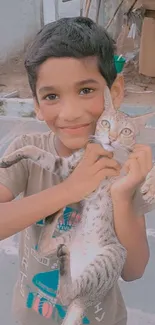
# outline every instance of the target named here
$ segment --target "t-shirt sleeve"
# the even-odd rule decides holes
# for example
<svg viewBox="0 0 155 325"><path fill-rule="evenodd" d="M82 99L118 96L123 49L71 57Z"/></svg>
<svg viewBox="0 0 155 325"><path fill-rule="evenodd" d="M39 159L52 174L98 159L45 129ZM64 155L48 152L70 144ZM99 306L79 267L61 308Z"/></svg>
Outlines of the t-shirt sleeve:
<svg viewBox="0 0 155 325"><path fill-rule="evenodd" d="M15 164L8 168L0 168L0 184L1 184L8 188L12 193L15 199L15 197L16 197L25 190L27 182L28 176L28 174L27 161L23 159L23 160ZM3 157L10 154L16 150L21 148L24 146L23 139L22 137L18 137L11 143L5 152L3 156Z"/></svg>
<svg viewBox="0 0 155 325"><path fill-rule="evenodd" d="M133 203L134 205L135 211L137 215L143 215L150 212L150 211L155 210L155 203L148 203L144 200L140 191L140 190L139 188L136 192Z"/></svg>

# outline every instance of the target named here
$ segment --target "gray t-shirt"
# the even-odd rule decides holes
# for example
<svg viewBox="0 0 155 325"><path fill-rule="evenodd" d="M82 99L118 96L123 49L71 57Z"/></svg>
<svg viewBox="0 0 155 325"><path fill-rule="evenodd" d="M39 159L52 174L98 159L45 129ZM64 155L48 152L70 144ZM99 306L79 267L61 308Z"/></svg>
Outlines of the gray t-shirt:
<svg viewBox="0 0 155 325"><path fill-rule="evenodd" d="M22 231L20 238L19 251L19 270L18 279L14 289L13 306L13 311L17 320L24 325L60 325L66 313L66 309L61 304L57 297L59 273L58 265L56 256L40 258L37 252L37 244L41 231L44 226L44 220ZM0 169L0 183L9 188L16 198L21 192L26 197L51 187L59 182L58 176L52 174L48 171L44 170L33 162L29 160L24 160L7 169ZM95 325L99 324L110 325L126 325L127 313L119 288L117 283L102 301L96 302L96 305L88 309L86 317L83 320L83 324L90 324ZM50 132L40 134L31 134L22 136L16 139L9 147L5 154L8 154L26 145L33 145L50 152L55 153L53 142L53 134ZM72 207L67 207L62 218L57 225L57 234L67 231L74 225L78 218L75 218L75 214L79 212ZM142 205L138 198L138 205Z"/></svg>

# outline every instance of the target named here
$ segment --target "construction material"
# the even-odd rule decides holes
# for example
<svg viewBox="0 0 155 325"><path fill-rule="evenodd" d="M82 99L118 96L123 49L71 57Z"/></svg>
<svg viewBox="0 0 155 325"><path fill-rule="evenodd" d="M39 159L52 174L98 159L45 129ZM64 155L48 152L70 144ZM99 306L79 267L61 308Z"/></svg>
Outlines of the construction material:
<svg viewBox="0 0 155 325"><path fill-rule="evenodd" d="M150 17L145 17L144 20L142 29L141 44L140 48L139 65L139 72L144 75L150 77L155 77L155 19Z"/></svg>
<svg viewBox="0 0 155 325"><path fill-rule="evenodd" d="M142 4L145 9L150 10L155 10L155 0L142 0Z"/></svg>
<svg viewBox="0 0 155 325"><path fill-rule="evenodd" d="M12 91L14 92L6 93L1 93L0 91L0 99L9 98L14 98L19 97L19 92L17 91Z"/></svg>

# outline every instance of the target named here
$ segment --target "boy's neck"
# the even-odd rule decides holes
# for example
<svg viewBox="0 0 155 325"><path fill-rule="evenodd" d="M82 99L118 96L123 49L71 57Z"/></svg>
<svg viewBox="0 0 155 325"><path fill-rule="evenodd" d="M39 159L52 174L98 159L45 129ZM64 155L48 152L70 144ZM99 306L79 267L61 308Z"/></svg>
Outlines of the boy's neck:
<svg viewBox="0 0 155 325"><path fill-rule="evenodd" d="M74 151L74 150L68 148L62 143L58 137L54 136L54 146L57 153L60 157L66 157L71 155Z"/></svg>

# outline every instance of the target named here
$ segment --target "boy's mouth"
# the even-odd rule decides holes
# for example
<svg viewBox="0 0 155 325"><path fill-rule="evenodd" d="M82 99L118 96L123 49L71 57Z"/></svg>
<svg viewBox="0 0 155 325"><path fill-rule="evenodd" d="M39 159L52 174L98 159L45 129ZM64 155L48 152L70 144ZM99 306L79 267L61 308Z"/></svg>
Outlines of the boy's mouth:
<svg viewBox="0 0 155 325"><path fill-rule="evenodd" d="M78 134L82 134L82 133L87 131L91 124L92 123L86 123L88 124L83 124L71 126L60 127L59 129L64 133L72 134L73 136L73 134L77 135Z"/></svg>

